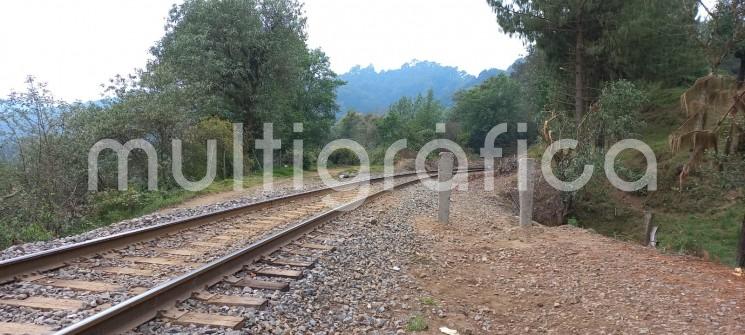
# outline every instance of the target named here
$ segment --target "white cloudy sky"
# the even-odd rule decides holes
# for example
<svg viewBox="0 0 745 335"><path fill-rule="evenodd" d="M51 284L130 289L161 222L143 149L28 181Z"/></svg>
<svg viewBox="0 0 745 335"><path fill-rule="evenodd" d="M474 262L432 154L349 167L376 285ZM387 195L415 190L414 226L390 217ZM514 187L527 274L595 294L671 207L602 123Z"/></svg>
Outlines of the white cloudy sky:
<svg viewBox="0 0 745 335"><path fill-rule="evenodd" d="M13 90L22 90L25 77L29 74L47 82L56 96L69 100L99 99L103 90L99 86L117 73L125 74L145 64L148 49L162 35L165 18L174 0L0 0L0 41L3 45L0 55L0 98ZM412 59L429 60L456 66L473 74L490 67L506 68L525 51L521 42L507 37L499 32L494 16L484 0L306 0L310 46L323 48L331 58L333 69L341 74L356 64L372 64L379 69L395 68Z"/></svg>

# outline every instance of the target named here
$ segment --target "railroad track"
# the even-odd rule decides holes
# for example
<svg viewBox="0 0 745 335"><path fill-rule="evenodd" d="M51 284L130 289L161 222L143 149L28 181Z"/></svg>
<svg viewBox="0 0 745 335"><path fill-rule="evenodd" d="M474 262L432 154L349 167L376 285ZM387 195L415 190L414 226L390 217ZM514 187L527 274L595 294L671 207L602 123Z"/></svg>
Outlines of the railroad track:
<svg viewBox="0 0 745 335"><path fill-rule="evenodd" d="M259 309L267 303L267 294L287 290L291 281L301 278L304 270L313 266L320 254L333 250L335 244L347 237L343 234L317 228L335 216L385 193L381 178L370 179L371 189L367 197L359 197L355 188L368 181L345 184L346 190L338 191L328 188L292 195L87 241L0 262L0 314L0 334L109 334L126 332L154 318L175 324L235 328L240 328L246 318L219 312L222 306L231 306L243 310ZM419 181L414 172L395 176L398 188ZM213 313L191 312L188 306L207 305Z"/></svg>

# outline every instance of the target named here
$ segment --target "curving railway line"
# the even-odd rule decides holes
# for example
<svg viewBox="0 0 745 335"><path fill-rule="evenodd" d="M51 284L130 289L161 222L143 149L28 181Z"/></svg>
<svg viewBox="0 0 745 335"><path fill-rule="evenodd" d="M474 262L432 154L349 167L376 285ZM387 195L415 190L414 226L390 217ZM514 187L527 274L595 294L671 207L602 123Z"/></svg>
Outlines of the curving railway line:
<svg viewBox="0 0 745 335"><path fill-rule="evenodd" d="M245 320L242 316L223 312L219 306L231 306L247 310L261 309L266 303L268 295L287 290L291 282L303 277L303 270L312 267L322 253L332 251L335 244L347 237L347 233L323 230L322 225L334 217L387 192L380 177L358 182L285 196L216 212L73 244L0 262L0 322L0 334L107 334L128 332L139 325L155 318L178 324L239 329ZM420 181L415 173L395 175L395 189ZM370 190L367 196L359 196L358 188L370 181ZM207 306L208 313L190 310L189 306ZM50 313L58 318L50 321L42 316ZM244 292L265 292L259 295Z"/></svg>

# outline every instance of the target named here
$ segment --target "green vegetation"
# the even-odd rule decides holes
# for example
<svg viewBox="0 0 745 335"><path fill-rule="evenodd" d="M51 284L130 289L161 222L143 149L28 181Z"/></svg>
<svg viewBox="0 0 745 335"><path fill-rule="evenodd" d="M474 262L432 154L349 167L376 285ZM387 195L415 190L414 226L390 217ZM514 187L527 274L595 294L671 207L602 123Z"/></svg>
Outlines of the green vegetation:
<svg viewBox="0 0 745 335"><path fill-rule="evenodd" d="M667 251L700 255L731 264L743 211L745 165L742 152L728 155L709 155L706 163L688 177L685 189L679 190L678 177L689 158L687 154L672 154L667 137L688 118L680 107L680 97L698 78L707 73L738 74L740 84L745 80L745 6L740 2L719 0L710 9L697 0L619 1L519 0L515 1L487 0L495 12L499 24L507 32L522 38L531 45L530 53L512 77L520 83L524 103L530 111L541 111L536 115L542 141L529 151L532 157L539 157L548 143L568 137L578 140L578 148L556 156L553 163L556 174L563 180L575 180L587 163L595 166L595 176L585 188L565 197L574 210L567 223L593 229L608 236L638 241L643 239L643 211L649 207L655 214L654 224L660 225L658 236L661 248ZM610 145L623 138L638 138L649 144L658 156L658 191L627 194L615 190L602 173L603 157ZM639 152L627 151L620 154L615 170L624 180L638 180L645 168L645 160ZM731 134L717 134L723 139Z"/></svg>
<svg viewBox="0 0 745 335"><path fill-rule="evenodd" d="M144 69L134 70L135 74L114 77L105 91L112 98L93 103L69 104L55 99L44 84L29 78L26 92L12 93L0 107L0 219L2 223L0 245L67 235L158 209L197 195L180 190L171 171L173 164L172 139L183 140L183 174L187 180L200 180L207 172L207 140L216 141L216 184L198 194L223 190L233 176L233 123L242 123L245 172L262 170L260 153L253 148L255 139L263 138L263 123L274 123L274 138L282 139L282 149L275 152L274 166L292 166L292 139L303 139L305 148L304 167L311 170L315 164L314 156L328 140L337 110L334 91L342 83L329 68L329 61L322 51L308 48L301 2L294 0L189 0L172 8L167 19L164 35L151 49L151 59ZM143 138L152 145L157 153L159 192L147 192L147 157L142 150L134 150L129 156L128 192L117 192L117 155L111 150L102 151L99 160L98 193L88 192L88 151L101 139L112 139L122 143ZM303 133L292 133L293 122L303 122ZM279 174L289 173L281 168Z"/></svg>
<svg viewBox="0 0 745 335"><path fill-rule="evenodd" d="M223 179L213 183L204 190L195 192L178 189L173 189L162 191L149 191L131 186L127 191L122 192L114 190L96 193L89 196L94 198L89 200L90 206L85 215L60 227L54 226L54 231L50 227L39 223L28 223L15 219L0 221L0 248L5 248L15 243L24 242L42 241L61 236L67 236L81 233L117 222L153 213L164 208L180 204L190 199L205 195L231 191L234 186L234 179ZM255 187L263 183L263 175L261 171L243 177L243 188ZM278 168L274 170L275 181L289 178L294 174L290 168Z"/></svg>
<svg viewBox="0 0 745 335"><path fill-rule="evenodd" d="M437 306L438 304L436 300L434 298L430 297L422 297L420 300L421 304L427 306Z"/></svg>
<svg viewBox="0 0 745 335"><path fill-rule="evenodd" d="M427 331L428 327L426 320L421 315L417 315L410 318L406 326L406 330L412 332Z"/></svg>
<svg viewBox="0 0 745 335"><path fill-rule="evenodd" d="M383 96L386 106L365 96L371 68L354 71L364 85L343 86L322 50L309 48L302 6L298 0L188 0L170 10L163 37L153 46L147 67L112 79L106 90L111 98L93 103L68 103L56 100L43 84L30 77L25 92L13 93L0 106L0 246L72 234L156 210L201 194L228 190L232 187L234 124L243 134L246 186L259 182L263 161L254 141L263 138L264 123L273 123L274 138L282 140L282 149L274 151L274 166L293 166L292 140L304 140L303 168L314 170L319 151L332 139L353 139L366 148L373 164L381 164L388 145L406 138L408 149L398 156L408 158L429 141L444 138L460 143L470 155L478 153L490 128L505 122L510 128L494 144L512 154L516 139L526 139L534 145L528 154L538 158L544 148L558 139L577 139L577 149L561 152L552 163L559 179L574 180L586 164L595 164L595 176L585 189L560 196L573 209L566 222L622 239L641 240L642 211L651 207L660 226L660 247L668 251L702 255L731 264L745 197L745 147L701 155L702 164L688 175L690 155L669 150L668 136L689 118L679 107L681 94L704 74L737 75L737 80L727 80L740 87L745 83L745 6L741 1L719 0L710 9L697 0L487 0L504 32L522 38L530 48L527 56L512 67L510 76L490 70L475 78L425 62L407 65L406 70L446 83L422 95L420 84L410 86L405 96ZM642 139L655 150L659 165L658 192L617 193L601 172L604 155L616 141L628 138ZM124 142L145 138L157 152L159 191L147 191L147 155L135 149L127 159L130 165L126 192L117 191L117 155L109 149L99 157L98 192L88 192L87 157L89 149L102 138ZM207 172L208 140L216 143L216 182L206 190L194 192L181 191L170 169L174 166L173 139L183 140L183 174L187 180L200 180ZM637 180L646 167L642 154L627 150L618 157L617 172L624 180ZM349 93L378 114L367 114L351 111L336 121L338 91ZM358 165L358 158L350 150L337 150L329 159L333 166ZM738 115L716 134L722 141L745 127L745 120ZM392 71L370 77L384 78L374 86L388 90L400 73ZM516 123L529 123L528 134L517 133ZM275 169L276 176L291 176L290 168ZM446 123L446 134L435 133L437 123ZM295 122L303 122L303 132L293 132ZM678 175L688 178L680 191Z"/></svg>

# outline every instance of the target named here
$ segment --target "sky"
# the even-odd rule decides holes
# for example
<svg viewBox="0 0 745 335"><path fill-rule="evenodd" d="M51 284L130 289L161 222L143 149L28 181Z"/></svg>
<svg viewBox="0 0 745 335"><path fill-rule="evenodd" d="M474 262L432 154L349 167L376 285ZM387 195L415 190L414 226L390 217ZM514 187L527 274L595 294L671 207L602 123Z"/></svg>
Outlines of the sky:
<svg viewBox="0 0 745 335"><path fill-rule="evenodd" d="M23 91L25 77L30 74L47 83L56 97L70 101L101 99L103 91L101 85L117 74L128 74L146 64L149 48L163 35L165 20L174 0L0 0L0 41L4 44L0 53L0 99L12 90ZM435 61L445 65L456 66L472 74L494 67L505 69L525 52L522 42L500 33L495 17L484 0L306 0L305 8L308 20L309 46L322 48L330 57L332 69L338 73L344 73L355 65L373 65L379 70L396 68L413 59Z"/></svg>

